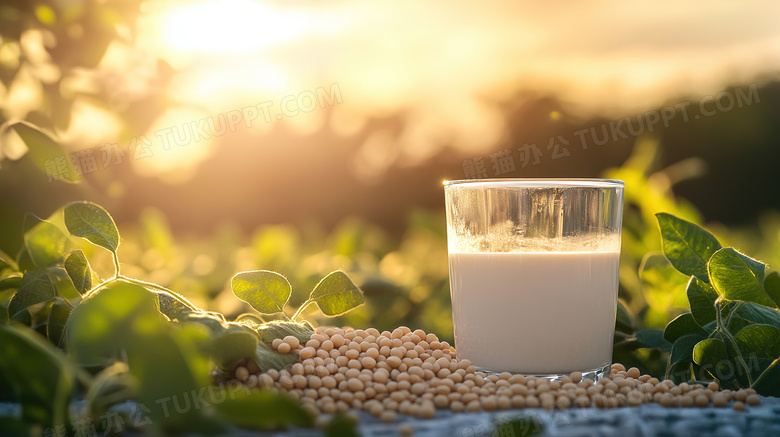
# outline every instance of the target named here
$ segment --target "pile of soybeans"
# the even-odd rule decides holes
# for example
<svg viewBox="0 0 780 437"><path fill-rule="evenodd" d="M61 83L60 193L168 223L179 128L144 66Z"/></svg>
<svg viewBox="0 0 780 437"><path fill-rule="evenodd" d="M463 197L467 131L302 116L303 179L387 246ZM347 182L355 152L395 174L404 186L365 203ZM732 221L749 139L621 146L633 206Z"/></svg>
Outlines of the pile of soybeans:
<svg viewBox="0 0 780 437"><path fill-rule="evenodd" d="M364 330L319 327L304 345L294 336L274 340L273 347L281 353L296 352L299 356L298 361L286 369L262 372L254 362L244 362L235 368L234 377L250 387L282 390L298 400L305 409L316 418L322 414L347 413L351 410L365 410L385 422L395 422L397 413L424 418L434 418L437 409L449 409L455 412L470 412L524 408L567 409L574 406L581 407L615 408L653 402L669 407L715 406L724 407L732 400L734 410L744 410L746 405L758 405L760 398L753 389L735 391L721 390L714 381L707 386L683 383L677 385L669 380L660 381L648 375L641 375L637 368L626 369L622 364L612 364L610 376L595 383L576 372L557 381L511 374L485 374L476 370L469 360L456 360L454 348L431 333L400 327L391 332L371 328Z"/></svg>

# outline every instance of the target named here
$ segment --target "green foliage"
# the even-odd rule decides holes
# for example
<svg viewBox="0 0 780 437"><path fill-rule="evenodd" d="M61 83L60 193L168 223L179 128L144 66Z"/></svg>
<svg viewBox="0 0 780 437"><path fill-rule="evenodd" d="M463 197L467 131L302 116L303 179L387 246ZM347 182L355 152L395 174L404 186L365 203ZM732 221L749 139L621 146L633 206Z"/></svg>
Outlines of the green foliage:
<svg viewBox="0 0 780 437"><path fill-rule="evenodd" d="M328 316L337 316L345 313L363 304L364 300L363 294L354 283L350 280L346 274L340 271L336 271L331 273L321 280L315 287L310 296L310 300L316 303L322 312Z"/></svg>
<svg viewBox="0 0 780 437"><path fill-rule="evenodd" d="M239 363L254 361L260 369L283 369L297 360L297 353L281 354L270 346L275 339L293 335L305 342L314 331L310 321L263 321L260 316L245 314L230 322L219 312L202 310L178 293L162 286L121 275L118 262L119 232L110 214L97 204L74 201L47 221L28 214L25 226L25 246L19 262L0 256L0 302L5 316L0 327L0 374L10 376L16 398L22 403L24 421L51 426L65 423L77 374L81 376L91 413L103 413L112 405L132 398L147 409L156 433L225 433L227 423L258 429L270 429L288 425L311 426L311 419L294 401L283 394L246 389L244 396L231 391L229 399L201 399L205 390L215 388L209 374L223 381ZM231 282L234 293L261 313L284 313L293 290L286 278L269 270L238 273ZM363 303L363 294L343 272L337 271L323 278L293 318L314 302L328 315L342 314ZM87 256L88 244L81 247L60 229L60 221L72 236L80 237L110 252L116 274L104 282L94 273ZM83 375L85 370L98 374L94 380ZM183 408L173 401L193 404ZM25 325L7 325L9 319ZM67 349L67 357L55 347Z"/></svg>
<svg viewBox="0 0 780 437"><path fill-rule="evenodd" d="M118 248L120 243L118 230L113 219L108 212L98 205L88 202L75 202L68 205L64 208L64 218L65 224L68 230L72 235L84 238L96 245L115 253Z"/></svg>
<svg viewBox="0 0 780 437"><path fill-rule="evenodd" d="M10 301L8 308L8 313L11 318L16 317L20 311L27 309L30 306L40 303L46 302L55 298L56 294L56 290L51 278L47 271L39 271L25 272L23 277L21 286Z"/></svg>
<svg viewBox="0 0 780 437"><path fill-rule="evenodd" d="M50 222L44 221L32 214L26 214L24 224L25 228L24 241L26 252L35 266L43 268L53 265L61 261L64 253L68 251L70 247L70 240L62 231Z"/></svg>
<svg viewBox="0 0 780 437"><path fill-rule="evenodd" d="M76 290L82 295L92 288L92 271L83 250L77 250L68 254L64 261L64 267L68 275L71 279Z"/></svg>
<svg viewBox="0 0 780 437"><path fill-rule="evenodd" d="M14 375L8 379L22 407L22 418L26 421L47 426L66 423L69 418L68 408L74 385L75 374L71 364L62 353L28 328L12 325L0 325L0 369L3 375Z"/></svg>
<svg viewBox="0 0 780 437"><path fill-rule="evenodd" d="M765 395L776 393L778 389L769 383L777 379L775 362L780 356L780 315L777 302L771 297L776 295L776 272L765 275L766 265L741 253L730 247L723 248L712 234L692 223L669 214L657 214L663 240L664 251L671 264L682 273L690 275L687 292L691 312L682 314L670 322L664 331L664 339L672 344L665 375L674 380L716 380L725 388L751 387Z"/></svg>
<svg viewBox="0 0 780 437"><path fill-rule="evenodd" d="M776 307L775 303L770 299L763 286L765 264L749 258L741 254L732 248L724 248L714 253L708 264L710 281L714 288L723 299L745 301L771 307Z"/></svg>
<svg viewBox="0 0 780 437"><path fill-rule="evenodd" d="M52 160L65 154L63 149L58 142L49 134L45 132L39 127L27 122L19 122L10 126L22 140L28 148L28 153L30 158L38 168L43 170L46 166L47 161ZM80 179L71 161L66 159L63 163L66 167L65 171L61 175L61 180L73 183L78 182Z"/></svg>
<svg viewBox="0 0 780 437"><path fill-rule="evenodd" d="M292 399L277 393L256 391L248 392L242 390L237 392L234 397L216 405L216 409L219 415L240 426L248 428L261 430L274 429L288 425L294 425L302 427L309 427L313 425L313 419Z"/></svg>
<svg viewBox="0 0 780 437"><path fill-rule="evenodd" d="M703 280L707 280L707 270L708 260L717 250L721 248L720 244L712 234L687 221L666 213L660 213L656 215L658 220L662 237L664 253L675 268L684 274L696 276Z"/></svg>
<svg viewBox="0 0 780 437"><path fill-rule="evenodd" d="M268 271L254 271L252 272L242 272L235 275L231 281L233 292L238 298L248 303L257 311L264 314L271 314L283 312L286 305L292 293L292 287L285 277L274 272Z"/></svg>

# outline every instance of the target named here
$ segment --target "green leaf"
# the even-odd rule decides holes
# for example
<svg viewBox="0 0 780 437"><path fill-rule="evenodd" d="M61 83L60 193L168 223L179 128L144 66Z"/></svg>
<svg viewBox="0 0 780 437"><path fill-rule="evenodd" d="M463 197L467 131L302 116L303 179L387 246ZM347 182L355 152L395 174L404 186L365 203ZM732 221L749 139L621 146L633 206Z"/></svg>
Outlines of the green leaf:
<svg viewBox="0 0 780 437"><path fill-rule="evenodd" d="M130 339L140 332L159 332L163 316L158 312L154 293L140 286L120 280L115 280L108 283L91 297L79 304L72 312L66 334L69 351L77 362L83 365L102 365L111 362L118 351L128 346Z"/></svg>
<svg viewBox="0 0 780 437"><path fill-rule="evenodd" d="M92 272L88 261L82 250L78 249L68 254L65 259L64 263L64 267L67 272L77 291L82 295L92 288Z"/></svg>
<svg viewBox="0 0 780 437"><path fill-rule="evenodd" d="M200 418L203 408L200 404L196 407L193 403L192 396L198 393L198 383L189 362L192 358L168 324L164 328L155 333L137 333L130 338L127 356L129 370L138 382L138 402L151 409L150 418L155 427L163 431L166 435L190 429ZM174 401L179 407L175 408Z"/></svg>
<svg viewBox="0 0 780 437"><path fill-rule="evenodd" d="M780 329L770 325L755 324L746 327L739 331L734 337L734 339L740 352L743 357L749 357L773 359L780 357Z"/></svg>
<svg viewBox="0 0 780 437"><path fill-rule="evenodd" d="M99 417L106 413L112 405L137 397L137 382L130 373L126 363L119 361L100 371L95 377L86 394L88 409L88 413L93 417Z"/></svg>
<svg viewBox="0 0 780 437"><path fill-rule="evenodd" d="M176 320L183 321L187 317L193 313L191 309L169 294L164 292L159 292L157 295L159 311L171 320Z"/></svg>
<svg viewBox="0 0 780 437"><path fill-rule="evenodd" d="M687 334L677 339L672 347L669 360L669 365L673 366L680 363L691 362L693 361L693 351L696 344L700 341L704 339L704 336L697 334Z"/></svg>
<svg viewBox="0 0 780 437"><path fill-rule="evenodd" d="M57 346L61 346L63 342L65 329L72 310L70 306L61 298L56 298L49 313L47 328L47 337L51 343Z"/></svg>
<svg viewBox="0 0 780 437"><path fill-rule="evenodd" d="M42 268L53 265L61 261L66 253L70 250L72 244L69 238L60 229L50 222L42 220L34 215L29 213L25 216L24 227L25 229L24 240L25 247L30 258L37 267Z"/></svg>
<svg viewBox="0 0 780 437"><path fill-rule="evenodd" d="M280 370L289 366L296 362L298 358L298 354L295 352L290 352L286 354L282 354L273 349L271 346L261 341L257 343L256 360L260 368L264 371L272 369Z"/></svg>
<svg viewBox="0 0 780 437"><path fill-rule="evenodd" d="M780 358L773 361L754 382L753 387L761 396L769 396L780 397Z"/></svg>
<svg viewBox="0 0 780 437"><path fill-rule="evenodd" d="M718 294L729 300L738 300L751 302L770 307L775 307L776 305L765 292L762 285L763 275L757 276L757 261L749 259L732 248L725 248L718 250L711 258L708 265L711 284Z"/></svg>
<svg viewBox="0 0 780 437"><path fill-rule="evenodd" d="M84 238L96 245L107 249L115 253L118 248L120 243L118 230L113 219L107 211L99 205L90 202L82 201L68 204L64 209L64 216L65 224L69 232L76 236Z"/></svg>
<svg viewBox="0 0 780 437"><path fill-rule="evenodd" d="M356 428L356 424L353 418L340 414L333 417L327 424L324 429L324 437L359 437L360 435Z"/></svg>
<svg viewBox="0 0 780 437"><path fill-rule="evenodd" d="M718 297L718 293L714 290L710 284L697 278L696 276L692 276L689 282L686 290L692 315L698 325L704 326L711 322L716 320L715 302Z"/></svg>
<svg viewBox="0 0 780 437"><path fill-rule="evenodd" d="M281 339L287 336L291 335L295 337L304 345L310 338L314 331L311 327L303 323L288 322L280 321L274 321L263 324L256 329L262 340L269 343L276 339Z"/></svg>
<svg viewBox="0 0 780 437"><path fill-rule="evenodd" d="M765 291L773 301L776 305L774 306L780 307L780 274L775 271L766 276L764 280L764 287Z"/></svg>
<svg viewBox="0 0 780 437"><path fill-rule="evenodd" d="M282 312L292 293L292 287L285 277L275 272L263 270L237 273L232 279L231 284L233 293L240 299L246 302L259 312L263 314L272 314Z"/></svg>
<svg viewBox="0 0 780 437"><path fill-rule="evenodd" d="M719 339L712 338L703 340L696 344L693 350L693 361L704 368L716 379L721 379L720 376L728 374L734 367L733 363L729 361L725 344Z"/></svg>
<svg viewBox="0 0 780 437"><path fill-rule="evenodd" d="M640 348L641 347L660 349L665 352L671 352L672 344L665 339L662 331L658 329L647 329L641 329L636 332L636 338Z"/></svg>
<svg viewBox="0 0 780 437"><path fill-rule="evenodd" d="M28 328L11 325L0 325L0 373L13 376L9 381L21 405L23 419L46 427L69 422L68 406L74 385L74 370L64 355L53 347L43 338Z"/></svg>
<svg viewBox="0 0 780 437"><path fill-rule="evenodd" d="M660 228L664 253L675 268L687 275L694 275L707 282L707 263L710 258L721 246L717 239L709 232L695 224L666 213L658 213L656 215Z"/></svg>
<svg viewBox="0 0 780 437"><path fill-rule="evenodd" d="M57 176L56 179L68 182L78 182L80 178L75 169L66 151L48 134L26 122L19 122L10 126L19 136L28 148L28 155L36 166L43 171Z"/></svg>
<svg viewBox="0 0 780 437"><path fill-rule="evenodd" d="M769 308L749 302L743 302L741 306L736 311L740 318L749 322L774 326L780 330L780 312L775 309ZM736 317L732 317L733 320ZM738 332L738 330L732 332Z"/></svg>
<svg viewBox="0 0 780 437"><path fill-rule="evenodd" d="M233 369L238 362L246 358L255 358L258 340L258 336L250 329L237 325L231 325L220 335L214 336L211 340L208 348L211 356L215 363L222 369Z"/></svg>
<svg viewBox="0 0 780 437"><path fill-rule="evenodd" d="M345 313L363 304L365 300L363 294L344 272L340 271L334 271L329 274L316 285L310 296L310 300L315 301L324 315L328 316L337 316Z"/></svg>
<svg viewBox="0 0 780 437"><path fill-rule="evenodd" d="M22 280L23 284L11 300L8 308L9 316L13 318L20 312L33 305L51 300L56 296L56 290L51 278L46 271L40 270L25 272Z"/></svg>
<svg viewBox="0 0 780 437"><path fill-rule="evenodd" d="M215 403L214 406L219 416L240 427L263 430L277 429L292 425L300 427L312 427L313 419L293 399L286 395L278 392L256 390L248 391L240 390L223 402Z"/></svg>
<svg viewBox="0 0 780 437"><path fill-rule="evenodd" d="M699 333L702 329L696 322L691 313L684 313L672 320L666 327L664 331L664 337L668 342L673 343L675 342L681 337L688 334L694 334Z"/></svg>
<svg viewBox="0 0 780 437"><path fill-rule="evenodd" d="M544 430L545 425L540 415L532 413L517 415L501 418L494 419L491 425L491 431L482 435L488 435L522 437L528 437L536 435L540 433Z"/></svg>
<svg viewBox="0 0 780 437"><path fill-rule="evenodd" d="M35 435L32 429L33 425L25 422L20 419L13 417L0 417L0 429L4 430L4 437L29 437Z"/></svg>
<svg viewBox="0 0 780 437"><path fill-rule="evenodd" d="M0 281L0 291L20 288L23 284L23 275L19 273L14 273L4 277Z"/></svg>
<svg viewBox="0 0 780 437"><path fill-rule="evenodd" d="M187 310L190 312L183 312L179 320L183 322L195 322L206 326L213 333L219 334L228 328L228 326L222 314L206 312L195 312Z"/></svg>

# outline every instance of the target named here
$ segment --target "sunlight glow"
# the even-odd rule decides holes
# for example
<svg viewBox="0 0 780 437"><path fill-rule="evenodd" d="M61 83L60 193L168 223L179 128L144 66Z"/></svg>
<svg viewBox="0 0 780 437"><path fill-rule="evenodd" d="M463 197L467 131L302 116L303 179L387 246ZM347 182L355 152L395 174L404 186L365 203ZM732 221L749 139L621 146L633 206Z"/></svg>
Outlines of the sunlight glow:
<svg viewBox="0 0 780 437"><path fill-rule="evenodd" d="M208 0L202 2L175 8L169 11L163 19L162 35L163 43L173 49L186 52L235 53L260 49L293 39L302 35L307 27L304 19L292 11L279 10L254 0Z"/></svg>

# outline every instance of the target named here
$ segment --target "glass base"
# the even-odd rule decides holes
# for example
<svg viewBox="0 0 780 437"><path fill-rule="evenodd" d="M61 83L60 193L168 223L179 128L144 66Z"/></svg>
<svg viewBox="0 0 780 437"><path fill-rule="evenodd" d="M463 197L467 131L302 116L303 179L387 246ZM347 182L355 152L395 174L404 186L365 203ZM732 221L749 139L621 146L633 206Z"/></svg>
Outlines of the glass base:
<svg viewBox="0 0 780 437"><path fill-rule="evenodd" d="M610 376L611 363L607 363L596 368L581 371L582 375L582 380L589 379L593 380L595 382ZM568 373L554 374L536 374L516 373L528 377L544 378L551 381L560 380L564 377L569 376L574 372ZM497 375L503 372L495 371L478 367L475 367L477 371L487 374L495 374Z"/></svg>

